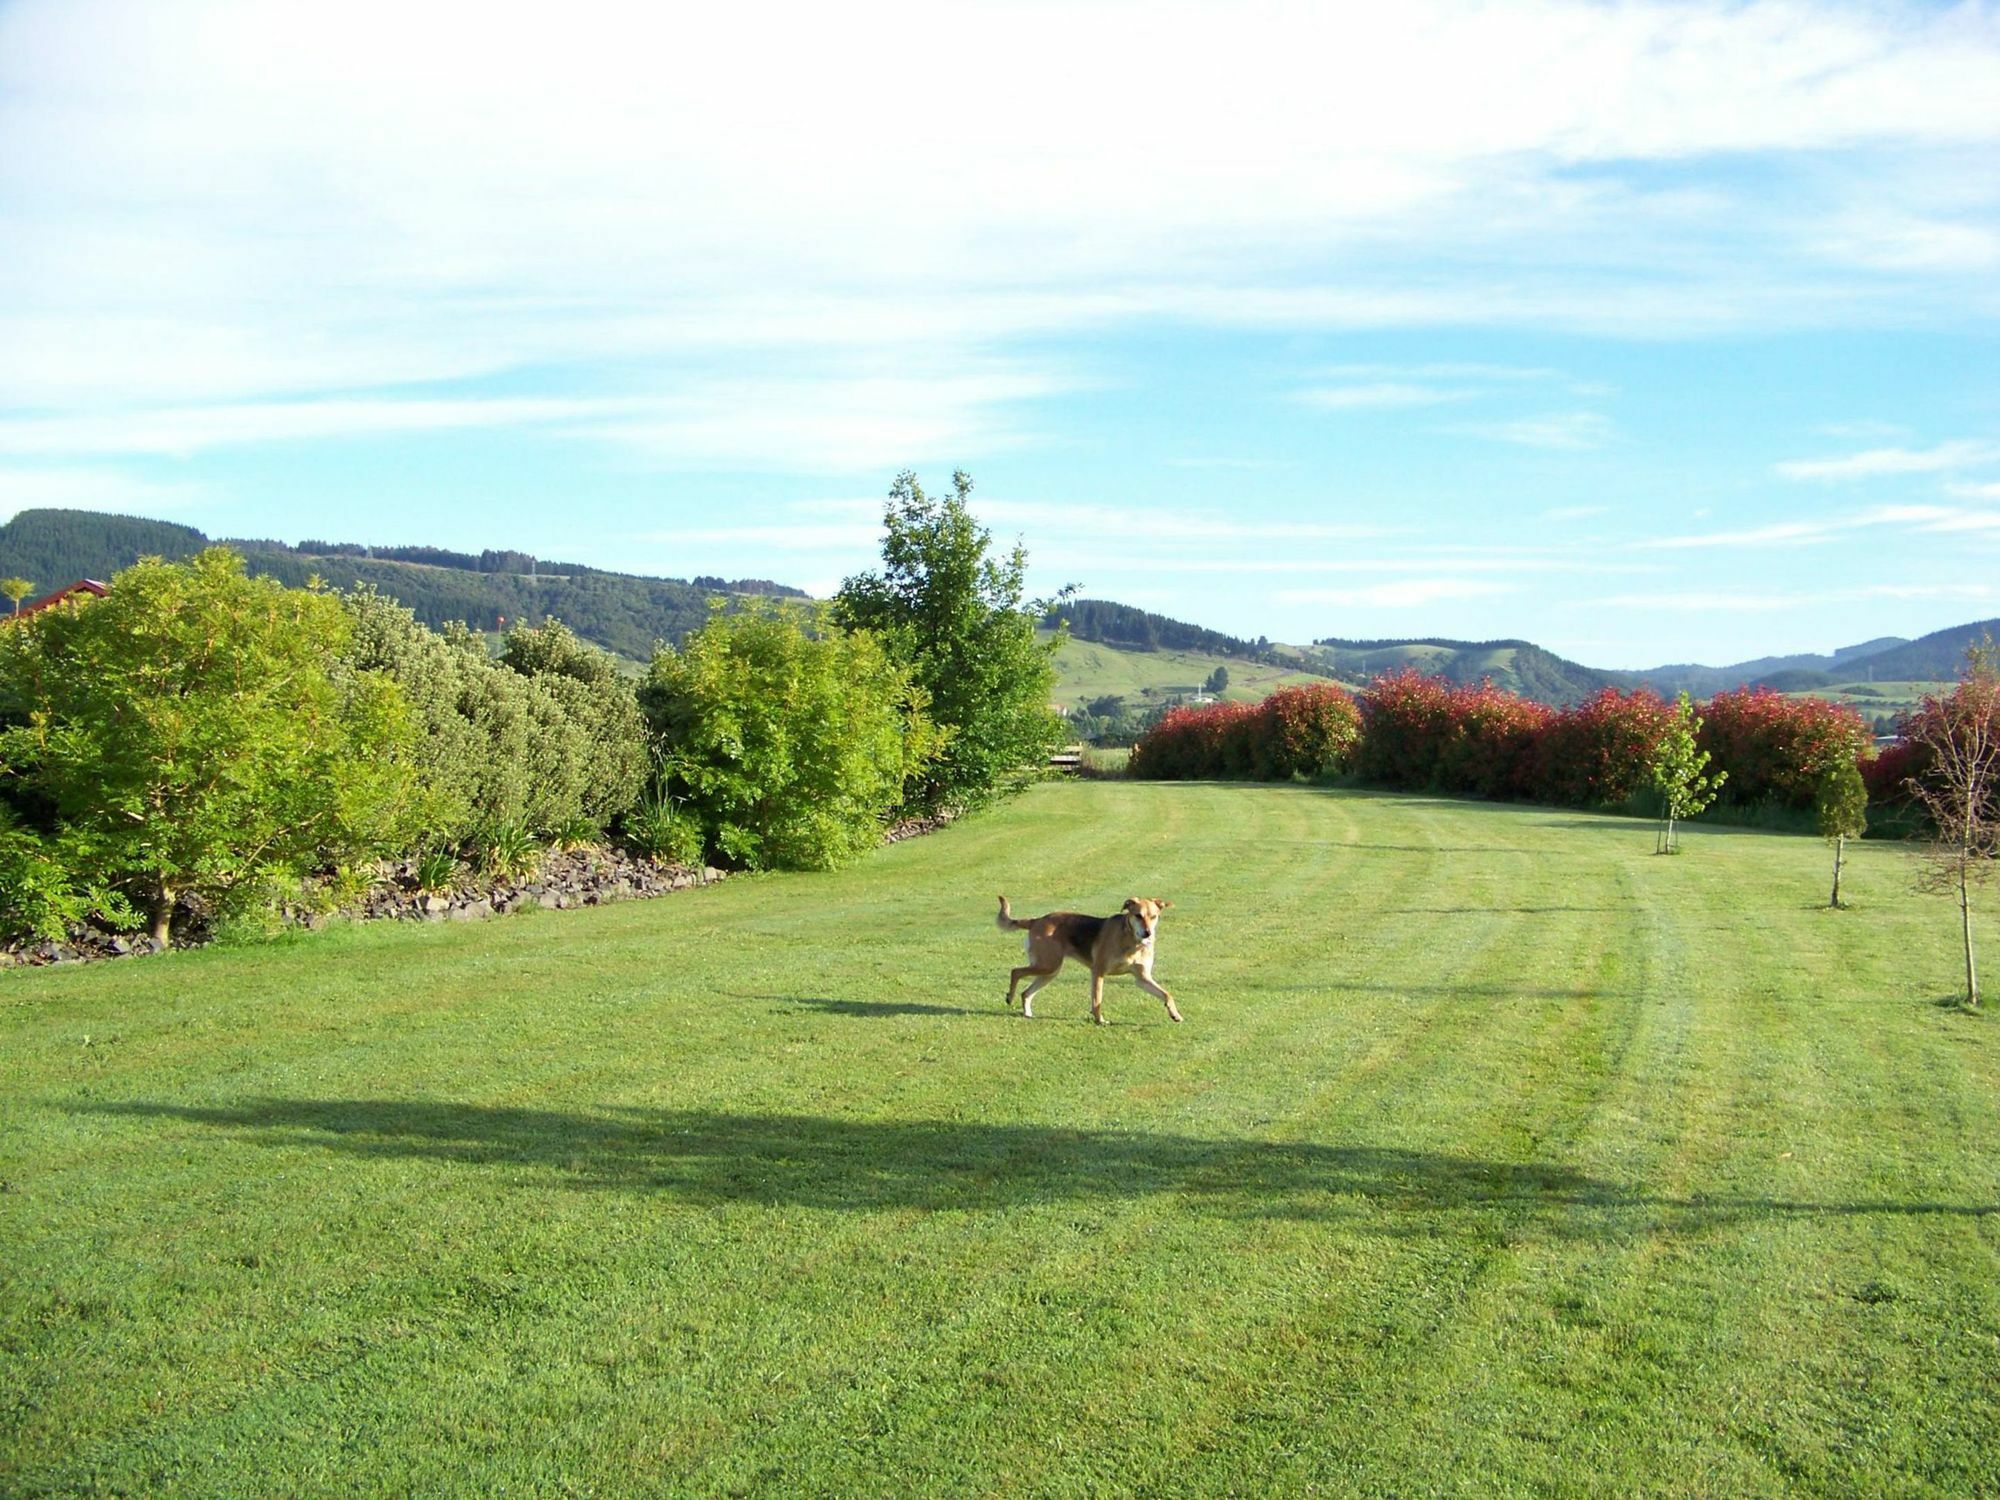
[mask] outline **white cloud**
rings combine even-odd
[[[1159,541],[1190,541],[1203,543],[1248,542],[1348,541],[1396,536],[1398,528],[1372,523],[1282,521],[1154,506],[1120,507],[1083,503],[989,500],[974,497],[972,508],[982,521],[999,533],[1031,529],[1044,536],[1071,533],[1084,537],[1101,537],[1121,548]]]
[[[1767,524],[1756,527],[1655,539],[1636,544],[1643,549],[1691,549],[1822,543],[1869,528],[1898,527],[1925,533],[1941,533],[2000,530],[2000,514],[1933,505],[1891,505],[1858,512]]]
[[[1876,599],[1982,602],[1995,597],[1995,589],[1981,584],[1945,584],[1937,585],[1883,585],[1805,593],[1785,593],[1762,589],[1651,592],[1619,595],[1581,602],[1579,607],[1634,609],[1686,614],[1713,612],[1774,613]]]
[[[634,401],[519,398],[426,399],[337,399],[154,409],[132,412],[0,419],[0,454],[117,454],[187,456],[223,447],[370,433],[429,431],[556,422],[635,409]]]
[[[1476,390],[1403,382],[1374,382],[1361,384],[1308,387],[1295,393],[1295,399],[1303,404],[1327,410],[1374,409],[1420,407],[1465,400],[1480,394]]]
[[[80,509],[155,517],[174,517],[213,499],[206,486],[188,483],[162,483],[119,471],[100,468],[38,468],[0,467],[0,522],[23,510],[41,508]]]
[[[1981,501],[2000,501],[2000,480],[1986,482],[1954,482],[1946,486],[1947,493],[1959,498]]]
[[[1351,607],[1414,607],[1445,601],[1483,598],[1514,592],[1512,585],[1458,578],[1417,578],[1347,589],[1280,590],[1277,596],[1278,602],[1287,605],[1315,604]]]
[[[1886,447],[1822,459],[1784,461],[1773,466],[1778,475],[1792,480],[1844,480],[1882,476],[1948,472],[2000,461],[2000,443],[1980,440],[1953,440],[1925,449]]]
[[[1392,364],[1372,363],[1331,365],[1316,372],[1322,378],[1345,381],[1450,380],[1488,382],[1540,381],[1560,378],[1561,372],[1545,367],[1534,367],[1475,362],[1431,362],[1412,364]]]
[[[1583,602],[1581,607],[1596,608],[1644,609],[1678,613],[1699,613],[1708,611],[1779,612],[1796,608],[1800,601],[1795,598],[1758,590],[1740,591],[1667,591],[1617,595]]]
[[[1603,447],[1610,440],[1614,429],[1609,419],[1596,412],[1574,411],[1489,423],[1474,424],[1455,429],[1463,434],[1515,445],[1555,451],[1586,451]]]
[[[1967,197],[1971,172],[1915,169],[2000,144],[2000,22],[1990,8],[1540,0],[1480,8],[1429,0],[1366,9],[1109,1],[1084,7],[664,7],[577,0],[560,17],[463,0],[251,7],[227,0],[19,0],[0,8],[0,408],[50,419],[355,393],[616,360],[674,394],[734,355],[900,358],[1147,319],[1283,329],[1496,326],[1688,335],[1745,328],[1958,322],[1995,317],[1989,203]],[[683,461],[749,463],[767,443],[810,465],[856,464],[903,445],[1009,441],[1017,389],[972,384],[940,405],[913,383],[876,388],[889,405],[750,415],[704,406],[585,430]],[[1437,365],[1429,376],[1352,376],[1377,386],[1526,378],[1503,368]],[[1501,439],[1573,449],[1604,438],[1571,421]],[[1907,185],[1870,238],[1857,231],[1888,180]],[[907,81],[949,74],[950,108],[912,94]],[[1739,181],[1726,164],[1755,159],[1771,174]]]

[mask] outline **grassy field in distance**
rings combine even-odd
[[[268,946],[0,976],[0,1489],[12,1494],[469,1493],[1979,1493],[2000,1488],[2000,1170],[1992,1142],[2000,1053],[1993,1020],[1944,1007],[1958,978],[1950,904],[1910,894],[1901,850],[1854,849],[1848,913],[1822,911],[1828,856],[1818,840],[1693,827],[1682,858],[1656,859],[1646,824],[1542,809],[1284,787],[1065,782],[831,876],[746,877],[663,900],[470,924],[353,928]],[[1000,1004],[1020,943],[990,923],[1000,890],[1023,912],[1169,896],[1158,969],[1188,1022],[1115,980],[1098,1030],[1074,968],[1022,1020]]]
[[[1785,694],[1789,697],[1819,697],[1849,704],[1871,719],[1880,714],[1902,715],[1911,711],[1924,696],[1931,694],[1949,694],[1953,683],[1925,681],[1895,682],[1856,682],[1839,683],[1825,688]]]
[[[1218,665],[1228,668],[1229,686],[1223,697],[1233,701],[1257,701],[1279,687],[1325,682],[1330,679],[1309,672],[1289,670],[1241,659],[1180,650],[1139,651],[1071,638],[1057,653],[1058,682],[1054,699],[1059,706],[1074,707],[1104,695],[1119,695],[1138,705],[1159,704],[1170,697],[1196,694]]]

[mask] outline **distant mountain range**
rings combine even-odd
[[[1699,698],[1750,683],[1801,692],[1851,683],[1947,680],[1959,674],[1967,646],[1989,633],[2000,639],[2000,619],[1971,622],[1911,640],[1887,636],[1820,654],[1762,657],[1721,667],[1677,663],[1635,672],[1590,668],[1523,640],[1472,642],[1439,638],[1367,640],[1325,638],[1304,647],[1240,638],[1111,601],[1075,600],[1050,613],[1049,624],[1063,619],[1076,638],[1132,650],[1187,650],[1278,665],[1354,682],[1408,666],[1466,684],[1490,677],[1496,685],[1543,701],[1569,704],[1607,687],[1649,686],[1667,695],[1684,690]],[[346,542],[230,539],[253,571],[295,586],[316,575],[341,588],[363,582],[397,598],[433,627],[456,618],[481,629],[553,615],[587,638],[628,657],[645,658],[657,640],[676,641],[706,618],[709,598],[732,593],[804,597],[800,590],[761,579],[655,578],[544,560],[514,550],[467,554],[427,546],[368,547]],[[145,555],[185,558],[211,542],[200,530],[174,523],[71,510],[24,510],[0,527],[0,576],[24,576],[46,591],[81,577],[106,578]]]
[[[709,598],[733,593],[803,597],[802,591],[764,580],[699,577],[690,580],[644,577],[543,560],[515,551],[489,551],[476,555],[429,547],[366,547],[352,543],[305,541],[295,545],[267,539],[225,539],[245,556],[250,571],[298,587],[315,575],[342,589],[365,583],[411,607],[421,621],[434,627],[456,619],[485,630],[553,615],[586,638],[629,658],[647,659],[656,641],[676,642],[707,619]],[[84,576],[105,579],[144,556],[184,559],[212,543],[200,530],[168,522],[69,510],[24,510],[0,528],[0,576],[23,576],[47,591]]]
[[[1885,636],[1827,653],[1758,658],[1730,665],[1672,664],[1636,671],[1595,668],[1564,659],[1531,642],[1515,639],[1475,642],[1442,638],[1356,640],[1326,637],[1306,647],[1248,641],[1108,601],[1081,600],[1067,605],[1059,612],[1076,638],[1127,648],[1195,650],[1282,664],[1355,683],[1406,667],[1468,685],[1489,678],[1498,686],[1552,704],[1574,703],[1606,687],[1650,687],[1668,697],[1683,690],[1698,698],[1745,685],[1764,685],[1780,691],[1812,691],[1850,683],[1939,681],[1956,677],[1964,664],[1966,648],[1988,633],[2000,640],[2000,618],[1955,626],[1914,640]]]

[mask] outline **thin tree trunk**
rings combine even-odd
[[[169,945],[175,894],[170,888],[163,886],[158,889],[152,908],[150,935],[154,942],[164,948]]]
[[[1978,1008],[1979,997],[1970,912],[1969,879],[1970,851],[1960,862],[1959,877],[1959,893],[1961,905],[1962,935],[1966,973],[1967,1006],[1972,1009]]]
[[[1840,907],[1840,888],[1844,851],[1845,835],[1837,835],[1835,843],[1835,858],[1830,906],[1836,909]]]

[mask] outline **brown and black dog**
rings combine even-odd
[[[996,922],[1002,931],[1025,931],[1028,963],[1011,971],[1007,1003],[1011,1006],[1023,978],[1031,980],[1020,995],[1024,1017],[1032,1018],[1031,999],[1072,957],[1089,965],[1091,978],[1091,1013],[1096,1024],[1105,1024],[1102,1008],[1103,981],[1107,975],[1131,974],[1140,987],[1162,1001],[1173,1023],[1182,1019],[1169,992],[1153,980],[1154,942],[1160,914],[1173,903],[1149,898],[1129,898],[1115,917],[1096,917],[1060,911],[1028,920],[1013,919],[1007,898],[1001,895]]]

